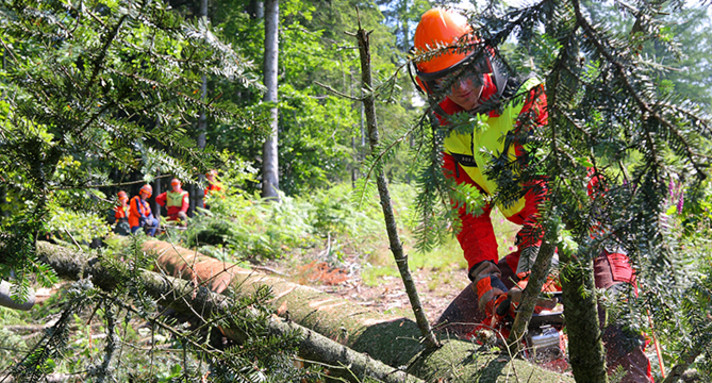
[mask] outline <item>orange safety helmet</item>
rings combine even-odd
[[[122,190],[117,193],[117,195],[119,200],[126,199],[128,199],[128,196],[126,192]]]
[[[143,185],[145,186],[142,186],[139,193],[143,193],[147,194],[147,197],[145,198],[150,198],[152,194],[152,189],[151,185],[147,184]]]
[[[441,8],[433,8],[423,14],[414,34],[414,52],[419,54],[427,52],[439,47],[452,45],[465,36],[470,35],[469,43],[476,44],[481,40],[473,34],[473,30],[464,16],[453,11]],[[469,51],[462,48],[453,47],[426,60],[416,63],[417,84],[422,91],[431,92],[435,81],[452,74],[456,74],[463,64],[468,63],[477,50],[473,49]],[[484,56],[484,60],[480,60],[475,67],[475,71],[481,73],[488,73],[492,71],[491,64],[488,57],[491,52],[489,48]]]
[[[441,8],[433,8],[423,14],[415,32],[414,39],[414,46],[417,52],[422,53],[440,46],[453,44],[464,35],[472,33],[472,29],[463,15]],[[466,52],[453,48],[448,51],[430,59],[430,60],[417,63],[418,72],[432,73],[444,70],[455,66],[468,58],[472,53]]]

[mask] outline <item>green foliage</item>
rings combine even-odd
[[[200,155],[186,133],[185,125],[203,109],[219,120],[240,116],[240,111],[225,103],[206,103],[197,95],[202,74],[207,73],[229,78],[243,86],[259,87],[248,71],[252,68],[229,46],[216,39],[206,24],[188,24],[161,2],[50,2],[17,0],[0,3],[1,40],[4,63],[0,75],[0,167],[2,178],[3,211],[13,214],[0,216],[0,229],[12,239],[1,243],[3,253],[10,253],[14,246],[24,249],[1,261],[12,266],[19,277],[42,268],[32,257],[35,236],[51,232],[73,242],[83,242],[107,232],[102,222],[108,203],[96,203],[105,196],[90,188],[106,183],[110,174],[140,172],[149,181],[159,172],[169,171],[187,180],[191,178],[194,168],[207,168],[213,156],[210,151]]]
[[[199,246],[208,245],[224,247],[230,256],[236,259],[275,258],[291,247],[308,246],[315,239],[303,236],[310,230],[306,209],[301,208],[301,203],[287,197],[285,204],[273,204],[268,201],[255,200],[241,192],[222,199],[215,199],[210,202],[211,210],[192,219],[190,227],[184,232],[187,246]]]
[[[55,325],[40,339],[22,359],[12,366],[11,372],[14,377],[20,381],[39,381],[41,377],[53,372],[57,366],[56,358],[60,357],[63,351],[68,347],[70,326],[75,314],[85,309],[96,292],[90,280],[74,283],[67,291],[65,305],[61,314]]]
[[[684,226],[684,230],[689,234],[694,235],[704,228],[709,226],[712,221],[712,183],[708,178],[703,181],[686,189],[678,190],[676,194],[672,188],[671,194],[670,208],[667,213],[671,215],[675,213],[682,214]],[[682,205],[682,211],[678,210]]]
[[[422,0],[409,0],[391,1],[381,0],[377,1],[385,18],[384,22],[391,30],[395,39],[394,44],[402,53],[406,53],[412,45],[412,36],[418,21],[420,20],[420,16],[431,7],[430,3]]]
[[[279,101],[280,114],[279,145],[280,187],[289,196],[326,187],[331,183],[346,182],[353,174],[358,177],[358,161],[365,153],[365,137],[359,104],[353,100],[337,96],[360,97],[360,65],[354,40],[343,32],[355,32],[359,19],[372,31],[371,38],[376,48],[373,54],[374,78],[394,89],[395,101],[378,110],[379,117],[390,131],[397,130],[401,118],[409,118],[413,111],[400,88],[408,79],[402,77],[390,82],[398,55],[391,44],[392,35],[378,22],[383,18],[375,3],[358,3],[351,1],[339,1],[327,3],[291,1],[280,5]],[[210,124],[207,141],[214,142],[217,148],[229,148],[248,158],[261,157],[263,140],[267,125],[260,94],[247,91],[234,91],[229,83],[215,81],[215,93],[234,95],[235,102],[245,105],[246,110],[254,114],[253,127],[236,122],[228,124]],[[262,61],[264,32],[263,22],[241,11],[245,4],[239,1],[222,1],[216,7],[222,10],[211,15],[211,19],[222,31],[223,35],[242,48],[248,58],[256,62]],[[391,169],[392,176],[403,179],[407,168],[395,165]]]
[[[228,194],[223,198],[209,199],[210,209],[191,219],[188,229],[180,235],[187,246],[199,246],[202,251],[226,260],[267,259],[281,257],[292,252],[308,251],[318,245],[325,239],[333,241],[331,257],[338,258],[340,253],[338,241],[345,241],[344,245],[357,247],[359,242],[366,238],[379,237],[382,229],[380,206],[371,202],[360,207],[349,185],[341,184],[328,189],[318,190],[310,195],[302,197],[284,197],[283,201],[277,204],[259,199],[240,191]],[[398,203],[406,213],[413,190],[405,186],[400,188]],[[404,214],[408,221],[412,222],[408,215]],[[368,201],[374,201],[371,195]]]
[[[96,212],[78,211],[68,209],[62,206],[67,206],[60,203],[56,200],[52,200],[49,206],[49,220],[47,221],[46,230],[54,237],[68,243],[74,243],[87,245],[95,238],[101,238],[109,234],[111,230],[104,216]],[[91,201],[91,198],[86,199]]]
[[[331,182],[346,180],[350,175],[348,171],[353,157],[353,151],[350,145],[350,137],[354,135],[353,128],[356,124],[354,113],[349,103],[334,96],[327,96],[318,101],[315,89],[294,90],[290,85],[286,84],[280,88],[282,100],[280,111],[286,129],[280,139],[280,161],[284,162],[281,166],[281,173],[284,177],[280,185],[285,191],[292,193],[317,188],[323,188]]]
[[[6,333],[5,325],[27,321],[45,323],[48,314],[55,317],[56,322],[40,333],[39,339],[24,340],[12,333],[3,336],[1,353],[11,350],[16,358],[3,358],[0,362],[3,377],[10,372],[17,381],[41,381],[45,375],[56,373],[67,374],[80,381],[139,381],[162,382],[206,380],[212,382],[292,382],[315,381],[321,374],[313,368],[297,368],[293,361],[301,335],[296,333],[281,336],[269,335],[267,324],[270,314],[264,303],[270,296],[270,292],[263,288],[250,297],[235,300],[229,305],[230,311],[221,317],[214,317],[197,315],[185,323],[186,318],[173,314],[153,299],[139,282],[141,273],[153,264],[151,255],[145,254],[135,236],[126,248],[108,250],[99,262],[108,270],[112,270],[118,285],[108,293],[98,290],[89,279],[67,284],[60,293],[43,307],[20,316],[6,309],[0,309],[1,333]],[[239,345],[224,342],[217,326],[229,326],[243,335],[244,342]]]

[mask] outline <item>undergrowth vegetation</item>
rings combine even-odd
[[[193,218],[185,231],[169,231],[167,235],[170,240],[225,261],[258,263],[269,260],[287,263],[306,263],[316,260],[337,267],[359,267],[364,284],[375,286],[383,276],[399,276],[389,249],[380,205],[375,191],[365,191],[343,183],[299,197],[282,196],[282,201],[276,204],[265,201],[236,189],[226,194],[212,196],[207,202],[210,210],[202,210]],[[415,250],[416,219],[414,202],[416,187],[408,184],[392,184],[391,188],[394,208],[399,220],[399,231],[409,255],[411,269],[441,270],[446,269],[463,269],[467,266],[458,243],[452,236],[439,246],[425,252]],[[504,254],[513,250],[514,227],[500,216],[493,216],[499,234],[500,252]]]

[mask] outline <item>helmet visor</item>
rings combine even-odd
[[[477,87],[483,84],[483,75],[492,71],[490,62],[483,52],[479,53],[470,55],[459,63],[443,70],[429,73],[418,71],[416,73],[420,79],[425,83],[431,93],[446,95],[455,83],[470,78]]]

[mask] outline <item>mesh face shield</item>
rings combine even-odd
[[[469,110],[470,113],[481,113],[495,110],[501,106],[501,101],[510,78],[511,71],[507,65],[501,61],[494,48],[482,43],[475,52],[457,64],[443,70],[428,73],[419,70],[412,60],[409,66],[409,74],[417,89],[426,96],[431,104],[437,104],[450,94],[452,87],[458,82],[471,80],[475,87],[482,86],[484,82],[484,75],[489,74],[496,88],[495,92],[487,101],[483,101],[473,109]],[[417,76],[413,77],[413,71]]]
[[[443,70],[429,73],[420,71],[416,67],[415,71],[420,84],[416,83],[417,87],[426,93],[443,97],[446,96],[450,89],[457,81],[472,80],[476,87],[482,85],[482,76],[486,73],[492,72],[492,64],[484,47],[479,50],[457,64]]]

